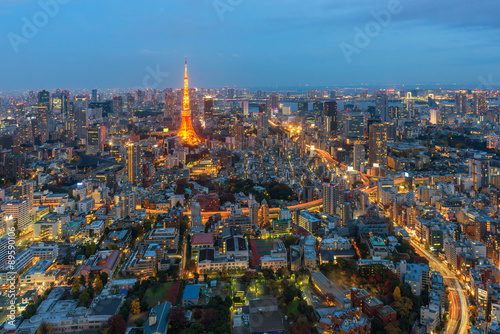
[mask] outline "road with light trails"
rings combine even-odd
[[[449,295],[451,300],[450,313],[450,317],[446,328],[445,333],[450,334],[468,334],[469,313],[469,309],[465,293],[460,284],[457,277],[444,265],[429,252],[414,241],[410,243],[428,260],[430,265],[436,270],[441,272],[445,283],[450,289],[450,293]]]

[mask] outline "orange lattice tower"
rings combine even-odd
[[[182,139],[183,144],[191,145],[192,146],[197,145],[203,141],[198,137],[195,131],[192,124],[190,105],[189,94],[188,82],[187,67],[187,58],[185,61],[184,93],[183,98],[183,104],[181,125],[177,135]]]

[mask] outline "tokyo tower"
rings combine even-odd
[[[183,143],[187,145],[193,146],[197,145],[203,141],[199,138],[194,129],[192,123],[190,106],[189,93],[188,83],[187,66],[187,58],[185,61],[184,93],[183,98],[183,104],[181,125],[179,130],[177,136],[181,138]]]

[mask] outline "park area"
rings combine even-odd
[[[158,305],[160,303],[167,301],[174,305],[178,302],[177,301],[181,286],[181,282],[168,282],[162,283],[154,282],[149,286],[144,295],[143,300],[148,303],[149,307],[153,307]]]

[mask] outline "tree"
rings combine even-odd
[[[50,324],[43,322],[43,324],[42,322],[36,331],[36,334],[47,334],[51,332],[52,330],[52,326]]]
[[[269,290],[273,290],[277,285],[276,281],[273,279],[271,279],[267,281],[267,287]]]
[[[135,298],[131,303],[131,307],[133,315],[134,314],[139,314],[141,312],[141,308],[139,299],[137,298]]]
[[[73,280],[72,286],[72,290],[73,294],[75,294],[79,292],[80,290],[80,286],[79,279],[78,281],[75,277]]]
[[[218,311],[214,309],[208,309],[203,312],[203,317],[201,321],[199,322],[205,326],[214,322],[221,318],[221,317]]]
[[[221,279],[225,279],[229,277],[227,269],[228,268],[224,265],[222,268],[221,273],[220,272]]]
[[[410,312],[413,307],[413,303],[410,298],[406,297],[402,297],[401,299],[395,301],[394,304],[394,309],[400,317],[406,318],[409,316]]]
[[[387,334],[399,334],[401,331],[399,327],[395,326],[394,325],[390,323],[383,329],[385,330]]]
[[[37,305],[32,302],[30,302],[22,313],[21,316],[22,314],[23,319],[29,319],[36,314],[37,309]]]
[[[86,279],[84,275],[80,275],[79,280],[79,282],[80,286],[81,286],[85,287],[87,282],[86,283]]]
[[[111,316],[108,320],[108,327],[110,331],[114,333],[121,334],[125,333],[126,327],[126,322],[119,314]]]
[[[90,296],[89,295],[87,291],[85,289],[81,295],[80,293],[79,300],[81,305],[86,306],[88,300]]]
[[[395,288],[393,293],[394,299],[398,301],[399,299],[400,301],[402,297],[401,295],[401,291],[399,287],[400,286],[396,286],[396,288]]]
[[[100,275],[100,278],[104,286],[105,285],[108,283],[109,278],[107,273],[106,272],[102,272]]]
[[[178,330],[179,331],[187,327],[188,323],[186,319],[186,310],[182,307],[176,306],[172,308],[171,309],[169,313],[169,318],[170,324],[173,328]]]
[[[98,294],[99,293],[101,292],[103,288],[103,284],[101,280],[100,276],[97,276],[94,281],[94,287]]]
[[[200,319],[203,315],[203,310],[198,308],[194,310],[193,315],[194,319]]]

